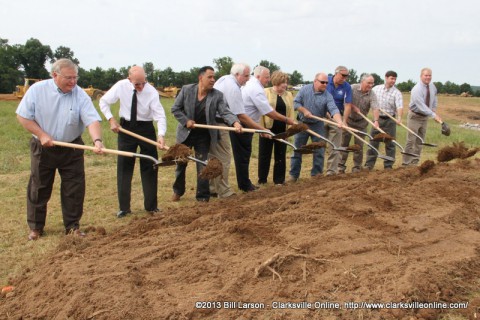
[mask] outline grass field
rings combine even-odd
[[[58,175],[48,209],[47,225],[45,229],[47,236],[36,242],[27,241],[28,227],[26,223],[26,186],[28,181],[30,164],[28,143],[30,136],[19,124],[14,116],[18,101],[0,101],[0,155],[1,161],[0,174],[0,195],[2,212],[0,240],[0,254],[2,261],[0,272],[0,286],[6,285],[9,278],[21,273],[23,269],[34,265],[35,261],[42,258],[56,247],[64,232],[60,205]],[[109,155],[99,156],[86,151],[86,165],[87,187],[82,228],[89,226],[103,226],[109,233],[128,223],[136,216],[143,216],[143,198],[137,166],[132,185],[132,209],[135,214],[123,219],[117,219],[115,215],[118,209],[116,189],[116,157]],[[159,206],[164,209],[193,204],[195,198],[194,165],[189,165],[187,173],[187,192],[180,202],[176,203],[169,202],[172,192],[171,186],[174,179],[174,167],[159,168]],[[459,120],[443,117],[452,127],[452,135],[447,138],[440,134],[440,125],[430,121],[426,141],[438,144],[440,148],[451,143],[463,141],[469,146],[479,145],[480,132],[459,128]],[[440,104],[461,107],[465,105],[473,106],[480,112],[480,98],[440,97]],[[161,99],[168,118],[167,145],[175,144],[175,134],[176,122],[170,112],[173,99]],[[104,120],[102,124],[105,147],[116,149],[116,134],[109,130],[108,124]],[[254,184],[257,179],[257,156],[258,148],[257,137],[255,137],[250,176]],[[425,147],[420,160],[435,159],[438,149]],[[306,156],[304,163],[301,178],[308,178],[312,157]],[[404,146],[406,133],[402,128],[398,128],[398,142]],[[230,173],[231,185],[237,187],[233,166]],[[90,137],[85,133],[84,138],[86,144],[91,144]],[[113,114],[118,114],[118,105],[115,105]],[[377,160],[377,168],[381,168],[381,163]],[[408,94],[403,98],[408,104]],[[383,153],[383,146],[379,149]]]

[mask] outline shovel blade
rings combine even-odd
[[[420,156],[420,155],[407,152],[402,152],[400,153],[406,155],[419,158]]]
[[[395,161],[395,159],[391,157],[384,155],[379,154],[378,157],[379,158],[389,161]]]
[[[424,142],[420,144],[423,144],[421,145],[432,147],[437,147],[437,144],[433,144]]]
[[[282,132],[284,133],[279,133],[274,135],[274,136],[271,137],[274,139],[285,139],[289,137],[290,135],[286,132]]]
[[[337,147],[333,148],[334,151],[345,152],[354,152],[354,150],[350,150],[344,147]]]
[[[301,154],[313,154],[315,150],[303,148],[299,148],[293,151],[296,152],[297,152]]]

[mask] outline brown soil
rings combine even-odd
[[[181,144],[175,144],[168,149],[167,153],[163,155],[161,159],[166,162],[171,161],[175,161],[184,162],[188,161],[187,157],[192,155],[192,151],[188,146]]]
[[[353,145],[348,146],[346,149],[350,151],[360,151],[361,149],[362,148],[358,145],[357,144],[353,144]]]
[[[431,170],[435,165],[435,162],[431,160],[426,160],[418,167],[419,169],[420,174],[425,174]]]
[[[13,101],[17,100],[20,101],[20,99],[19,99],[13,94],[0,94],[0,101]]]
[[[384,133],[380,133],[376,135],[375,135],[372,140],[374,141],[387,142],[394,140],[395,140],[395,138],[388,134]]]
[[[11,319],[308,319],[436,319],[448,312],[455,312],[472,319],[480,306],[478,279],[480,275],[480,158],[450,163],[439,163],[422,175],[416,167],[314,178],[283,186],[262,188],[258,191],[188,207],[164,208],[162,214],[132,220],[130,224],[106,235],[91,231],[86,238],[65,237],[57,251],[11,282],[16,289],[0,299],[0,317]],[[468,309],[357,309],[346,308],[344,302],[469,302]],[[339,302],[342,309],[331,308],[273,309],[273,301],[288,302]],[[224,302],[246,302],[263,304],[263,308],[240,308],[238,304],[226,309]]]
[[[288,137],[292,136],[298,133],[308,130],[309,128],[306,124],[302,123],[298,123],[300,124],[295,124],[291,126],[286,130],[287,136]]]
[[[463,141],[458,143],[455,143],[451,146],[446,146],[439,150],[437,156],[437,160],[440,162],[447,162],[454,159],[465,159],[474,156],[479,150],[479,148],[474,148],[469,150],[465,145]]]
[[[199,177],[203,179],[210,180],[219,176],[222,176],[223,168],[223,166],[221,162],[216,158],[212,158],[208,160],[208,162],[207,166],[203,169],[199,175]]]
[[[307,145],[302,146],[301,148],[304,149],[311,150],[315,150],[319,149],[324,148],[326,147],[326,143],[322,141],[320,142],[313,142]]]

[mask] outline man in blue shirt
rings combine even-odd
[[[333,97],[326,89],[328,82],[328,76],[324,73],[318,73],[315,77],[314,83],[305,86],[299,91],[294,100],[294,109],[298,111],[297,119],[302,123],[308,125],[309,129],[321,135],[325,135],[324,130],[323,122],[311,118],[312,115],[320,117],[325,117],[328,112],[339,125],[341,127],[343,127],[342,119],[338,109],[334,102]],[[302,156],[299,152],[294,152],[291,161],[290,177],[289,181],[293,182],[297,181],[300,175],[302,160]],[[313,166],[311,170],[311,176],[315,176],[323,173],[324,150],[320,149],[313,152]],[[310,137],[313,142],[321,141],[318,137],[307,132],[303,131],[295,135],[294,143],[296,148],[306,145]]]
[[[90,97],[77,85],[78,75],[78,67],[71,61],[67,59],[59,59],[52,66],[52,79],[35,83],[27,92],[16,110],[17,118],[21,125],[33,135],[30,141],[31,157],[31,173],[27,191],[27,221],[30,228],[29,240],[36,240],[43,235],[47,212],[47,204],[50,198],[57,168],[61,178],[61,198],[63,219],[66,233],[81,236],[85,235],[79,230],[79,222],[83,213],[83,205],[85,193],[85,179],[83,149],[72,149],[54,146],[53,141],[70,142],[83,145],[81,135],[87,127],[96,148],[95,152],[100,154],[103,147],[101,136],[100,117],[92,103]]]
[[[338,66],[335,70],[335,74],[328,77],[327,91],[333,96],[335,103],[346,124],[351,109],[352,93],[350,84],[346,81],[349,76],[349,70],[344,66]],[[329,143],[326,148],[329,153],[327,164],[327,176],[337,174],[338,164],[340,158],[340,154],[338,151],[334,151]],[[339,146],[342,141],[342,130],[337,127],[337,126],[329,124],[325,124],[325,131],[328,135],[328,139],[332,141],[334,145]]]

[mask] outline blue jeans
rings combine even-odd
[[[324,159],[324,148],[314,150],[313,157],[313,166],[311,170],[311,177],[323,173]],[[300,175],[302,162],[302,153],[294,152],[291,158],[290,176],[297,179]],[[309,137],[312,142],[318,142],[323,140],[305,131],[295,134],[294,144],[296,148],[298,148],[307,144]],[[323,122],[312,123],[314,124],[306,123],[309,129],[323,136],[324,136],[324,127]]]

